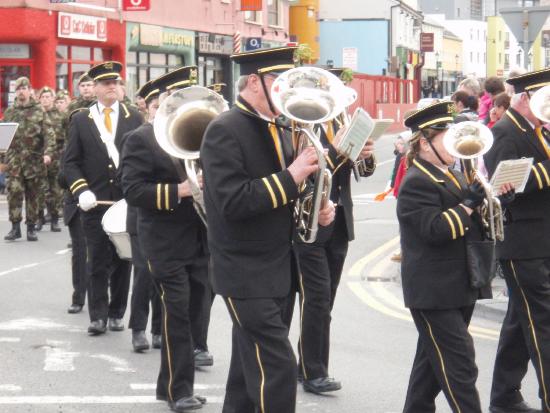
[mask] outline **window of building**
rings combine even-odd
[[[59,45],[56,48],[56,87],[59,89],[67,89],[73,96],[78,96],[78,81],[81,76],[94,65],[98,64],[106,60],[110,60],[112,53],[110,49],[97,48],[77,46]]]
[[[178,66],[182,66],[186,63],[181,55],[157,53],[139,52],[133,52],[127,52],[127,71],[127,94],[131,100],[140,87],[149,80],[154,79],[164,74]]]
[[[477,33],[477,40],[480,40],[480,31],[478,28]]]
[[[470,40],[473,40],[473,29],[470,29]]]
[[[457,8],[457,17],[460,18],[460,8]]]
[[[503,63],[502,62],[502,53],[499,53],[499,64]]]
[[[262,12],[260,11],[246,11],[245,10],[244,15],[245,22],[252,23],[262,24]]]
[[[268,24],[268,25],[273,26],[279,26],[279,27],[283,26],[282,15],[283,17],[283,5],[281,0],[267,0]]]
[[[473,52],[470,52],[470,63],[473,63]]]
[[[503,41],[502,40],[502,31],[499,31],[498,38],[499,42]]]

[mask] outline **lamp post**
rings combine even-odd
[[[436,79],[437,91],[436,93],[438,98],[440,97],[441,89],[440,78],[439,74],[440,64],[440,59],[439,61],[440,56],[438,52],[435,53],[436,63]]]

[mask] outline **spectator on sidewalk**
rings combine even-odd
[[[490,120],[487,126],[491,129],[497,121],[499,121],[510,106],[511,98],[506,92],[502,92],[495,97],[493,107],[490,112]]]

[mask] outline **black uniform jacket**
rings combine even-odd
[[[336,150],[329,141],[324,128],[318,127],[321,142],[324,148],[328,148],[328,154],[326,155],[327,167],[332,174],[332,183],[330,199],[337,205],[342,207],[344,213],[346,229],[348,237],[348,241],[352,241],[354,237],[353,204],[351,190],[351,176],[353,169],[353,162],[344,159]],[[362,177],[367,177],[373,174],[376,166],[374,156],[369,159],[364,161],[366,169],[359,169],[359,172]],[[330,238],[332,233],[332,225],[324,227],[320,226],[316,241],[323,242]],[[338,127],[335,121],[330,121],[336,134]]]
[[[100,138],[100,134],[88,109],[84,109],[73,115],[70,122],[68,143],[64,155],[64,163],[63,170],[67,184],[72,194],[76,197],[86,190],[91,190],[98,200],[116,201],[122,199],[122,192],[117,183],[117,171],[114,163],[110,158],[105,145]],[[122,138],[124,134],[142,125],[143,119],[139,112],[120,103],[119,117],[116,132],[115,143],[120,155]]]
[[[238,104],[215,119],[207,129],[201,149],[201,160],[203,165],[205,189],[204,194],[208,223],[208,238],[213,267],[212,280],[214,291],[223,296],[242,298],[267,297],[282,297],[289,293],[291,278],[291,243],[294,226],[291,206],[298,193],[297,187],[288,171],[282,169],[267,122],[251,114],[254,110],[241,98]]]
[[[499,162],[503,160],[524,158],[534,158],[532,170],[524,192],[516,195],[515,199],[507,208],[506,214],[505,237],[503,242],[497,243],[497,253],[499,258],[506,259],[550,258],[550,161],[542,143],[531,126],[526,119],[514,110],[510,108],[492,129],[494,137],[494,143],[491,149],[484,157],[485,162],[488,172],[492,176]],[[548,131],[543,127],[544,136],[548,139]]]
[[[397,203],[397,214],[400,225],[402,256],[402,280],[405,304],[408,308],[423,309],[444,309],[457,308],[473,304],[480,294],[479,290],[470,288],[466,264],[466,239],[481,240],[481,226],[476,212],[469,216],[460,203],[463,199],[466,185],[463,175],[457,171],[451,171],[460,187],[448,176],[430,163],[417,158],[408,170],[401,186]]]
[[[191,263],[197,256],[206,254],[206,231],[201,220],[195,211],[191,197],[178,198],[178,184],[187,178],[180,178],[171,158],[158,144],[155,138],[153,126],[147,122],[126,136],[121,158],[121,180],[125,198],[128,204],[138,208],[137,221],[138,234],[145,257],[150,261],[160,261],[167,263],[177,261]]]

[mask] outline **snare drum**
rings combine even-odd
[[[130,236],[126,229],[127,209],[127,205],[126,200],[122,199],[111,206],[104,214],[102,220],[102,225],[103,229],[109,237],[115,248],[117,253],[121,259],[127,260],[131,260],[132,257],[131,252],[131,245]]]

